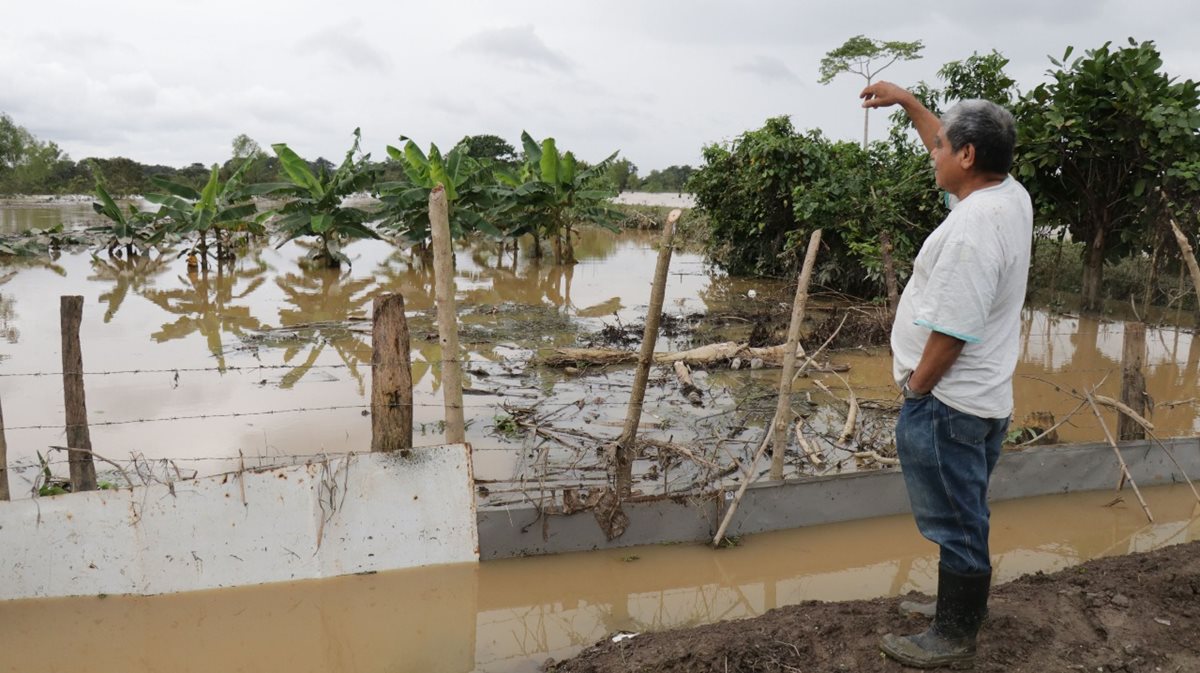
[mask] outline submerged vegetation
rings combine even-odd
[[[392,238],[399,244],[427,250],[430,239],[429,198],[435,188],[444,188],[450,208],[451,235],[457,239],[478,234],[501,242],[532,234],[536,256],[541,257],[541,241],[552,241],[556,263],[574,263],[573,227],[586,222],[615,229],[622,215],[608,203],[614,194],[604,177],[618,153],[592,165],[577,159],[571,151],[561,151],[553,137],[537,141],[523,132],[524,151],[519,161],[509,159],[503,149],[469,136],[444,155],[434,144],[427,154],[408,138],[403,149],[389,146],[390,165],[375,164],[360,148],[361,133],[355,128],[353,144],[337,167],[322,159],[307,161],[284,143],[273,145],[281,181],[248,183],[247,175],[262,174],[259,164],[268,159],[261,152],[236,150],[251,140],[235,138],[235,154],[245,155],[223,182],[221,166],[212,165],[202,188],[156,175],[143,198],[159,210],[142,210],[133,203],[123,209],[112,195],[104,169],[93,161],[95,209],[107,222],[77,235],[73,232],[34,230],[0,238],[0,255],[33,256],[52,254],[66,245],[83,245],[132,258],[185,241],[189,266],[207,267],[211,258],[219,262],[233,258],[240,238],[273,234],[281,244],[300,238],[316,239],[306,259],[317,266],[336,267],[351,261],[341,250],[348,240]],[[379,199],[379,209],[367,209],[351,199]],[[473,157],[472,149],[493,156]]]

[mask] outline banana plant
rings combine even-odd
[[[302,236],[318,237],[319,244],[308,253],[307,258],[316,265],[333,268],[351,262],[341,249],[344,242],[349,240],[381,237],[366,224],[373,216],[361,209],[343,205],[344,200],[351,195],[372,191],[381,169],[369,161],[370,154],[360,154],[361,132],[355,128],[353,143],[340,166],[331,172],[323,165],[314,173],[309,163],[284,144],[273,144],[272,148],[278,157],[284,174],[290,182],[260,184],[250,188],[248,193],[292,198],[278,212],[279,218],[276,225],[283,238],[277,247]]]
[[[220,182],[218,165],[212,165],[209,179],[203,189],[198,191],[189,186],[169,181],[159,176],[152,178],[152,183],[164,192],[146,195],[147,200],[160,206],[158,217],[167,225],[159,228],[158,237],[174,234],[185,238],[194,237],[192,245],[182,253],[198,256],[202,268],[207,270],[209,257],[208,236],[213,233],[216,244],[216,257],[219,262],[233,258],[231,235],[241,232],[259,236],[266,234],[263,223],[270,213],[258,213],[256,205],[251,199],[243,182],[243,175],[253,160],[243,163],[224,185]]]
[[[518,175],[497,173],[498,179],[507,186],[505,212],[508,218],[523,220],[535,227],[535,257],[541,254],[539,238],[548,238],[554,241],[556,262],[572,264],[576,261],[571,237],[573,224],[585,222],[597,224],[616,231],[618,214],[607,205],[614,194],[610,190],[593,188],[602,174],[617,157],[617,151],[597,164],[583,167],[571,151],[560,152],[553,137],[536,142],[526,131],[521,136],[525,154],[525,161]]]
[[[102,237],[103,245],[111,256],[119,247],[124,247],[127,256],[131,257],[148,250],[155,242],[155,224],[156,217],[154,213],[139,210],[133,203],[128,206],[128,213],[124,212],[107,191],[99,178],[98,169],[93,166],[93,171],[97,171],[97,180],[93,191],[99,201],[92,203],[94,211],[108,219],[107,224],[88,227],[88,232]]]
[[[450,229],[453,238],[461,238],[476,231],[500,240],[505,235],[491,220],[496,194],[495,181],[488,163],[469,156],[466,146],[460,144],[443,156],[436,144],[432,144],[427,155],[411,140],[407,139],[403,149],[388,145],[388,155],[403,167],[406,180],[381,184],[378,189],[382,203],[383,226],[395,231],[414,244],[424,244],[431,236],[428,206],[431,192],[439,184],[444,187],[448,205]]]

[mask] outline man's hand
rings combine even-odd
[[[901,105],[909,117],[927,149],[932,151],[935,139],[941,126],[939,118],[933,114],[910,92],[890,82],[880,81],[872,84],[863,89],[859,97],[863,99],[862,107],[870,109]]]
[[[914,100],[913,94],[891,82],[881,81],[872,84],[863,89],[859,97],[863,99],[862,107],[869,108],[889,107],[897,104],[903,105]]]

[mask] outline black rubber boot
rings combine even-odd
[[[932,624],[922,633],[911,636],[885,635],[881,643],[881,649],[887,655],[905,665],[925,669],[946,667],[965,670],[974,666],[976,636],[985,615],[992,574],[960,575],[940,566],[939,571],[936,615]]]
[[[931,619],[935,617],[937,609],[937,599],[926,602],[905,600],[900,602],[898,608],[901,615],[910,618],[922,618]],[[984,620],[985,624],[987,620],[987,612],[985,609]]]
[[[900,602],[899,607],[900,613],[904,616],[912,618],[927,618],[932,619],[936,614],[937,604],[936,599],[931,601],[925,602],[905,600]]]

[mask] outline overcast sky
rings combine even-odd
[[[460,2],[259,0],[103,0],[7,2],[0,28],[0,109],[43,139],[56,141],[74,158],[124,155],[143,162],[175,165],[226,160],[235,134],[247,133],[263,146],[285,141],[303,156],[341,158],[357,125],[362,127],[366,148],[377,157],[401,134],[448,148],[465,134],[494,133],[517,145],[522,128],[539,138],[550,135],[585,159],[597,160],[618,149],[643,173],[672,164],[699,163],[702,145],[731,138],[775,115],[790,114],[798,128],[820,128],[834,138],[858,139],[862,120],[856,96],[863,82],[846,74],[825,87],[816,82],[820,56],[856,33],[887,40],[923,40],[924,59],[895,65],[884,76],[901,84],[931,79],[942,63],[997,48],[1012,60],[1008,70],[1025,90],[1044,80],[1048,54],[1060,56],[1069,43],[1081,50],[1130,37],[1158,42],[1168,73],[1200,80],[1200,3],[1190,0],[1017,0],[982,2],[907,0],[767,1],[649,0]],[[873,137],[882,137],[885,115],[876,113]]]

